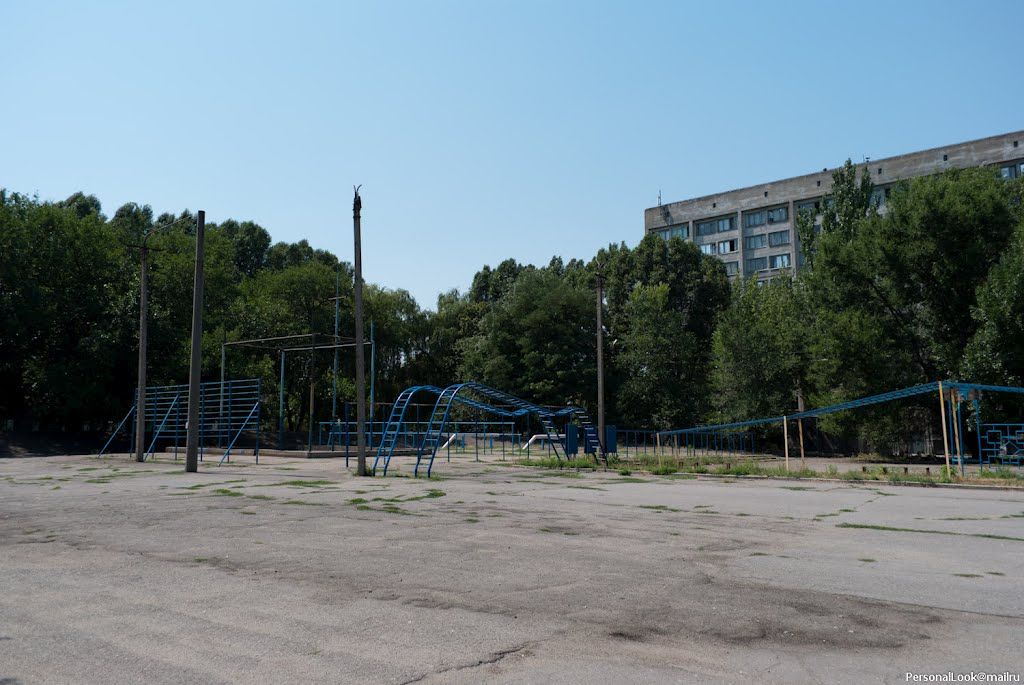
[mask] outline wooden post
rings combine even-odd
[[[947,475],[951,474],[948,430],[946,425],[945,402],[945,398],[942,387],[942,382],[938,381],[938,386],[940,405],[940,415],[942,426],[943,444],[945,459],[946,471]]]
[[[789,456],[788,433],[788,424],[787,417],[783,416],[784,444],[785,465],[785,469],[788,473],[789,469]]]

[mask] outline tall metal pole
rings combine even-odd
[[[337,420],[337,385],[339,365],[339,350],[336,346],[334,350],[333,369],[332,406],[332,419]],[[341,267],[339,263],[336,274],[335,314],[334,323],[334,344],[338,344],[340,310],[340,277]]]
[[[358,186],[354,188],[353,211],[354,251],[354,299],[356,366],[357,434],[357,476],[367,476],[365,423],[366,411],[365,382],[365,361],[363,323],[361,233],[361,201]]]
[[[603,269],[599,266],[597,271],[596,334],[597,358],[597,394],[598,416],[598,435],[599,447],[602,454],[606,454],[605,445],[605,419],[603,341],[603,298],[604,276]]]
[[[203,302],[204,274],[203,270],[204,258],[205,211],[199,210],[197,216],[193,304],[188,410],[185,472],[198,472],[198,455],[200,428],[200,387],[201,365],[202,309]]]
[[[145,458],[145,437],[147,365],[148,321],[148,249],[145,244],[145,237],[140,250],[141,258],[140,276],[141,280],[138,367],[135,444],[135,460],[142,463]]]

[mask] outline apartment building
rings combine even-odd
[[[643,212],[645,233],[656,233],[667,239],[675,235],[697,244],[701,251],[722,259],[730,276],[756,277],[760,281],[766,281],[787,269],[799,269],[801,254],[795,228],[795,218],[798,212],[811,208],[818,216],[831,191],[833,169],[826,168],[819,172],[711,195],[650,207]],[[1009,179],[1024,175],[1024,131],[1011,133],[865,162],[864,167],[872,175],[877,203],[882,207],[893,185],[902,180],[938,173],[948,169],[987,166],[997,167],[1002,177]]]

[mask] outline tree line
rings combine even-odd
[[[1023,181],[1004,182],[988,169],[955,170],[893,186],[881,207],[868,175],[849,162],[834,173],[834,188],[817,213],[795,216],[803,267],[759,285],[754,279],[730,282],[720,261],[681,239],[647,235],[636,247],[613,243],[588,260],[552,258],[546,266],[523,265],[512,258],[479,270],[466,290],[443,293],[432,310],[421,307],[407,291],[367,284],[365,318],[376,326],[376,399],[387,402],[407,385],[475,379],[543,404],[594,407],[596,398],[595,279],[603,272],[607,419],[618,426],[661,429],[792,413],[799,393],[810,408],[943,377],[1019,386],[1024,378],[1024,218],[1021,206]],[[151,252],[149,383],[181,383],[187,378],[195,220],[190,212],[155,215],[149,206],[128,203],[106,217],[96,197],[78,193],[59,203],[0,189],[0,418],[56,430],[98,426],[123,413],[131,402],[136,372],[139,277],[137,245],[149,230]],[[340,282],[342,335],[352,335],[352,268],[329,252],[298,243],[273,242],[268,231],[252,221],[207,223],[203,377],[218,378],[222,342],[278,335],[333,332],[335,289]],[[308,387],[313,383],[317,421],[330,418],[332,352],[297,354],[286,372],[287,427],[299,430],[308,420]],[[912,414],[881,411],[829,419],[826,428],[883,444],[908,426]],[[232,350],[228,356],[228,377],[261,376],[268,397],[277,396],[278,358],[269,352]],[[353,399],[353,354],[342,354],[339,400]]]

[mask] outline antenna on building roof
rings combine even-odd
[[[658,206],[662,206],[662,193],[661,188],[659,188],[658,195]]]

